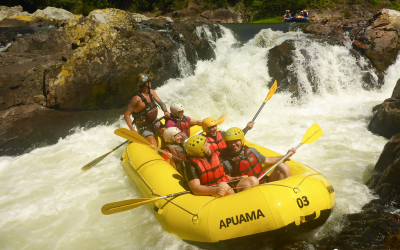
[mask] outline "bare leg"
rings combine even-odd
[[[154,137],[155,136],[148,136],[147,138],[147,142],[148,141],[153,145],[156,147],[157,147],[157,142]],[[159,152],[157,151],[159,150],[155,149],[154,148],[155,152]]]
[[[259,182],[257,178],[253,176],[250,176],[240,181],[237,185],[237,192],[240,192],[249,189],[253,186],[255,186],[259,185]]]
[[[274,170],[271,174],[268,179],[268,182],[271,182],[281,180],[290,177],[290,168],[287,164],[283,163],[280,163]]]

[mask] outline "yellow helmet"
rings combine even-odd
[[[307,12],[307,10],[303,10],[303,12]]]
[[[216,119],[211,118],[207,118],[202,121],[202,126],[203,130],[207,135],[209,132],[208,128],[215,125],[218,125],[216,121],[214,120]]]
[[[192,137],[188,139],[188,140],[185,144],[185,149],[188,154],[193,157],[204,157],[207,153],[207,151],[204,146],[206,139],[204,136],[198,135],[196,135]]]
[[[226,131],[224,140],[227,141],[232,141],[240,139],[242,143],[243,146],[244,144],[244,133],[240,128],[234,127],[232,128],[231,128]]]

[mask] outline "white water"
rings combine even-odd
[[[340,219],[343,214],[359,212],[364,204],[374,198],[364,183],[387,140],[368,131],[367,126],[372,114],[372,107],[390,96],[399,75],[400,59],[386,71],[385,85],[378,91],[366,91],[361,88],[361,72],[347,48],[314,42],[299,31],[286,33],[264,30],[242,47],[232,46],[237,43],[232,33],[224,28],[225,35],[215,42],[216,60],[198,62],[194,74],[190,75],[182,67],[183,78],[170,80],[156,91],[163,101],[169,104],[177,100],[186,106],[185,114],[195,119],[216,118],[227,112],[227,120],[221,127],[226,129],[232,126],[244,127],[261,105],[268,92],[267,84],[273,80],[268,74],[267,59],[268,50],[288,39],[296,39],[295,63],[291,67],[306,90],[300,103],[292,105],[289,93],[276,93],[267,103],[257,119],[255,128],[246,135],[247,139],[282,153],[299,143],[308,127],[317,122],[324,131],[324,136],[314,143],[302,146],[293,159],[304,163],[323,173],[334,186],[337,197],[337,203],[329,220],[324,226],[308,234],[301,239],[311,242],[333,232],[337,232],[344,226]],[[79,129],[54,145],[36,149],[29,153],[16,157],[0,157],[0,244],[2,249],[191,249],[197,248],[164,231],[147,205],[125,212],[107,216],[101,215],[100,208],[106,203],[142,196],[119,164],[122,148],[111,154],[95,167],[83,173],[80,169],[83,165],[108,152],[125,140],[112,134],[118,127],[127,127],[121,116],[120,122],[109,126],[99,126],[87,130]],[[315,81],[318,86],[318,93],[309,92],[310,84],[305,76],[304,67],[312,67]],[[313,60],[305,60],[301,51],[305,51]]]

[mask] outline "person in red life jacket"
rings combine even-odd
[[[157,143],[155,137],[158,128],[162,124],[159,122],[154,123],[157,119],[158,112],[158,108],[156,102],[160,106],[164,113],[164,117],[170,117],[170,114],[167,109],[165,104],[162,102],[153,89],[151,89],[151,83],[148,76],[141,74],[140,73],[139,78],[142,83],[139,87],[140,91],[136,92],[133,97],[124,115],[125,120],[130,130],[135,132],[146,138],[152,144],[157,147]],[[133,125],[134,123],[138,131],[137,132],[133,126]],[[132,123],[131,117],[130,119],[131,114],[134,119]]]
[[[231,176],[240,176],[245,175],[250,176],[254,176],[258,178],[265,173],[262,167],[262,164],[268,165],[272,165],[281,160],[285,156],[273,157],[265,157],[254,148],[247,147],[244,142],[244,132],[239,128],[234,127],[227,130],[225,134],[225,141],[227,142],[228,148],[224,151],[222,155],[226,160],[223,162],[225,166],[225,170],[227,174],[231,173]],[[280,163],[272,172],[270,176],[267,176],[260,180],[260,183],[277,181],[290,177],[290,169],[288,165],[284,163]],[[296,152],[296,148],[292,148],[287,152]]]
[[[220,151],[227,147],[227,145],[225,141],[224,140],[225,132],[223,131],[219,131],[217,125],[218,125],[214,118],[207,118],[202,121],[202,127],[206,137],[207,141],[210,145],[210,147],[211,151],[215,152],[219,155],[220,155]],[[246,125],[250,128],[248,129],[252,129],[254,125],[254,124],[253,120]]]
[[[167,144],[165,145],[164,150],[165,152],[169,153],[174,156],[179,158],[184,161],[186,157],[186,153],[184,149],[183,144],[184,140],[180,130],[176,127],[171,127],[164,130],[163,137]],[[168,155],[164,154],[163,153],[163,157],[166,161],[167,160],[176,170],[179,163],[179,160],[175,158],[169,157]]]
[[[207,142],[205,137],[200,135],[195,135],[186,142],[185,147],[188,157],[189,165],[188,163],[185,172],[186,178],[191,191],[196,195],[205,195],[220,196],[220,197],[234,194],[234,192],[227,183],[228,181],[241,179],[240,180],[237,185],[239,192],[250,188],[253,186],[258,185],[258,180],[254,177],[244,178],[244,176],[234,177],[227,176],[224,172],[223,164],[221,163],[217,153],[211,152],[209,144]]]
[[[184,106],[181,104],[176,102],[170,105],[170,107],[171,115],[169,119],[167,119],[165,127],[167,128],[172,127],[176,127],[182,131],[184,139],[185,141],[190,135],[190,127],[194,125],[200,125],[203,123],[199,120],[194,120],[189,117],[184,115]]]

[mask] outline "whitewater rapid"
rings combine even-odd
[[[208,61],[198,61],[194,70],[186,63],[184,50],[180,49],[175,58],[180,67],[182,77],[168,81],[156,90],[161,99],[169,105],[176,100],[185,106],[185,114],[195,119],[211,117],[217,118],[226,112],[227,118],[221,129],[227,129],[233,126],[244,127],[253,117],[263,102],[269,89],[267,85],[273,81],[268,72],[268,51],[286,40],[295,40],[294,62],[289,69],[296,75],[304,89],[301,101],[293,103],[289,93],[275,93],[257,118],[255,128],[246,135],[247,139],[283,154],[301,141],[306,130],[314,123],[318,123],[325,134],[316,142],[302,146],[293,159],[314,168],[325,175],[335,188],[337,201],[330,218],[322,227],[304,236],[302,240],[312,242],[341,229],[344,225],[340,219],[342,215],[360,211],[363,205],[375,197],[364,184],[387,140],[368,131],[367,127],[372,115],[372,108],[390,96],[399,77],[400,59],[385,72],[385,82],[381,90],[366,91],[362,87],[362,70],[358,65],[363,64],[351,55],[348,48],[322,43],[299,31],[283,32],[266,29],[261,31],[251,40],[244,44],[239,44],[233,33],[222,26],[223,37],[212,41],[216,57]],[[147,205],[125,212],[107,216],[101,214],[100,207],[109,202],[141,197],[140,193],[119,164],[123,148],[118,149],[90,170],[83,172],[79,169],[92,160],[110,151],[125,140],[113,134],[116,128],[127,127],[121,115],[120,121],[110,125],[100,125],[91,129],[74,128],[72,134],[50,146],[39,148],[17,157],[0,157],[0,243],[3,249],[151,249],[197,249],[197,247],[184,242],[179,238],[164,231]],[[312,87],[306,76],[305,67],[312,69],[314,82],[318,87],[318,93],[311,92]],[[205,27],[197,29],[198,36],[211,39],[212,35]],[[311,60],[305,59],[304,52]]]

